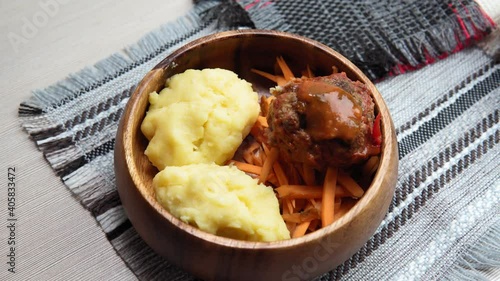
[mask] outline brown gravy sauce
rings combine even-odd
[[[362,111],[359,105],[355,101],[354,97],[349,93],[338,87],[322,81],[314,80],[307,80],[298,85],[297,94],[298,100],[306,103],[305,115],[307,124],[305,130],[315,141],[327,140],[336,138],[341,139],[347,142],[354,140],[359,133],[362,115]]]

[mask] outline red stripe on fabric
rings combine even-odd
[[[255,0],[255,1],[249,4],[244,7],[245,10],[249,10],[250,9],[259,3],[260,3],[260,0]],[[269,1],[268,1],[263,4],[259,7],[260,8],[258,9],[263,8],[269,5],[274,1],[271,0]]]
[[[459,38],[458,34],[455,34],[455,39],[457,43],[456,47],[452,51],[443,53],[435,57],[431,56],[428,51],[424,49],[425,58],[425,62],[414,66],[407,64],[400,64],[396,65],[389,71],[388,76],[394,76],[399,74],[403,74],[407,72],[419,69],[426,65],[431,64],[438,60],[444,59],[450,55],[458,52],[470,45],[474,42],[479,40],[483,38],[486,34],[485,32],[481,32],[473,22],[471,23],[474,33],[473,37],[468,31],[464,21],[458,14],[458,10],[451,5],[448,5],[455,14],[461,30],[465,36],[464,42]],[[493,26],[496,26],[495,22],[480,8],[479,11],[484,18]],[[464,10],[468,16],[470,16],[470,12],[467,7],[463,6]]]
[[[466,38],[466,42],[470,40],[471,37],[467,29],[463,20],[458,13],[458,12],[456,8],[454,8],[450,3],[449,6],[454,14],[455,14],[458,22]]]
[[[255,0],[255,1],[249,4],[244,7],[245,10],[248,10],[260,2],[260,0]]]

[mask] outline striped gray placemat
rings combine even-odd
[[[331,272],[319,278],[323,280],[345,279],[360,280],[420,280],[478,278],[480,271],[492,266],[500,266],[500,198],[499,149],[500,67],[478,49],[471,48],[461,51],[450,45],[449,57],[424,68],[432,60],[416,63],[413,67],[421,70],[386,79],[376,84],[390,108],[397,131],[400,154],[399,178],[394,199],[387,215],[375,234],[357,254]],[[139,237],[125,215],[116,190],[113,163],[114,140],[118,121],[133,89],[144,74],[169,53],[186,43],[201,36],[233,28],[250,27],[277,29],[315,36],[314,32],[299,28],[305,18],[291,20],[286,12],[295,2],[244,1],[199,1],[189,14],[145,36],[141,41],[125,50],[126,55],[116,54],[46,89],[35,91],[31,99],[20,105],[19,114],[24,128],[42,151],[49,163],[82,205],[93,214],[115,250],[138,277],[145,280],[190,280],[194,278],[156,255]],[[408,70],[417,53],[398,58],[396,50],[388,64],[364,65],[374,78],[396,72],[395,68]],[[283,280],[296,280],[312,278],[308,273],[309,264],[301,264],[284,273]],[[433,7],[433,1],[415,1],[408,4],[415,17],[419,17],[418,3],[432,3],[421,7]],[[455,43],[463,48],[475,38],[457,38]],[[453,27],[456,14],[465,13],[462,8],[448,20]],[[473,22],[464,20],[464,27],[473,30]],[[374,1],[353,1],[353,5],[370,4]],[[369,47],[359,62],[368,60]],[[472,7],[473,2],[462,1],[463,7]],[[444,25],[433,25],[436,32]],[[324,2],[325,8],[334,2]],[[323,14],[321,21],[328,22]],[[313,6],[323,4],[315,1]]]

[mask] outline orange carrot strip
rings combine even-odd
[[[279,86],[283,86],[287,84],[288,83],[288,79],[287,81],[284,77],[280,76],[277,76],[277,85]]]
[[[352,194],[353,197],[359,198],[364,194],[364,190],[359,186],[359,184],[354,181],[351,176],[346,173],[342,171],[339,171],[337,181],[338,179],[338,183],[342,185],[348,192]]]
[[[279,183],[277,178],[275,174],[274,173],[270,173],[266,181],[267,182],[268,182],[275,186],[279,186]]]
[[[276,83],[278,82],[277,76],[263,71],[257,70],[252,68],[251,71],[272,81]]]
[[[292,199],[285,199],[285,201],[284,201],[289,214],[293,213],[293,209],[294,209],[292,201]]]
[[[279,187],[275,188],[275,190],[280,198],[306,199],[322,198],[323,194],[323,186],[295,185],[280,185]],[[335,190],[335,197],[347,197],[352,195],[340,186],[337,186]]]
[[[310,221],[306,221],[306,222],[299,223],[292,234],[292,238],[296,238],[304,236],[305,234],[308,229],[311,222]]]
[[[287,199],[283,199],[282,202],[281,206],[282,208],[282,216],[285,215],[285,216],[292,213],[288,207],[287,207],[289,200]],[[291,235],[294,231],[296,226],[296,223],[285,221],[286,226],[290,233]]]
[[[229,162],[231,163],[237,167],[240,170],[244,172],[260,175],[262,170],[262,167],[238,161],[232,160]]]
[[[294,199],[294,212],[299,212],[305,209],[306,208],[306,204],[308,204],[308,200],[307,202],[306,199]]]
[[[261,145],[266,155],[266,156],[270,154],[270,151],[268,147],[263,142]]]
[[[286,175],[288,175],[288,180],[290,184],[301,184],[302,182],[302,180],[300,174],[297,170],[293,164],[289,163],[286,166]]]
[[[313,168],[305,164],[302,165],[303,169],[303,178],[306,184],[309,185],[315,185],[316,180],[315,177],[315,173]]]
[[[277,98],[273,96],[270,96],[266,98],[266,102],[267,102],[269,106],[273,100]]]
[[[253,125],[250,131],[250,134],[254,137],[256,141],[261,143],[265,141],[266,137],[265,136],[265,126],[269,126],[267,124],[267,120],[265,120],[265,117],[259,116],[257,120]],[[265,122],[265,124],[263,123],[261,122]]]
[[[259,121],[260,125],[266,128],[269,127],[266,117],[262,116],[258,116],[257,121],[258,123]]]
[[[285,80],[289,81],[290,80],[295,78],[293,72],[292,72],[282,56],[278,56],[276,60],[283,74]]]
[[[309,227],[309,231],[315,231],[318,226],[318,225],[320,221],[318,220],[313,220],[312,222],[311,220]]]
[[[337,184],[335,191],[335,196],[338,197],[352,197],[352,194],[345,189],[342,185]]]
[[[298,224],[306,221],[310,221],[315,220],[320,218],[319,214],[317,210],[313,208],[310,209],[299,213],[291,213],[283,214],[282,217],[286,222],[298,223]]]
[[[312,186],[290,185],[282,185],[274,189],[275,190],[280,198],[287,197],[299,199],[304,199],[321,198],[323,191],[321,186]]]
[[[270,105],[273,99],[275,99],[275,97],[273,96],[265,97],[267,96],[261,96],[261,100],[260,104],[261,108],[261,116],[262,116],[266,117],[269,111]]]
[[[321,206],[320,202],[318,202],[314,199],[310,199],[308,200],[311,205],[312,206],[318,210],[320,210],[320,206]]]
[[[244,151],[242,154],[242,156],[246,163],[254,165],[255,164],[254,159],[254,154],[252,154],[248,151]]]
[[[274,163],[278,158],[279,154],[278,149],[275,148],[271,148],[263,165],[259,180],[260,183],[264,183],[266,180],[269,174]]]
[[[281,185],[288,185],[288,179],[279,162],[280,161],[275,161],[273,165],[273,169],[277,177],[278,181],[280,184]]]
[[[334,220],[334,209],[335,193],[337,178],[338,170],[337,168],[329,167],[326,173],[323,188],[323,193],[322,200],[321,213],[322,227],[330,225]]]
[[[260,151],[260,149],[253,153],[252,156],[253,164],[262,167],[264,161],[262,160],[262,156],[263,152]]]

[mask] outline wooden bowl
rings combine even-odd
[[[393,123],[387,107],[380,94],[369,79],[355,66],[343,56],[324,45],[310,39],[291,34],[272,31],[242,30],[219,33],[202,38],[188,44],[169,55],[144,77],[131,97],[124,112],[116,138],[115,157],[116,182],[122,203],[131,222],[143,239],[158,253],[174,264],[195,275],[206,280],[299,280],[312,278],[333,269],[354,254],[372,235],[384,217],[392,199],[397,178],[398,158],[397,145]],[[309,64],[316,75],[329,75],[334,65],[353,80],[358,80],[366,84],[372,92],[376,108],[381,114],[383,141],[380,165],[372,183],[365,194],[353,208],[341,218],[329,226],[299,238],[274,242],[249,242],[220,237],[204,232],[175,218],[156,201],[151,182],[157,171],[144,154],[148,142],[141,132],[140,127],[148,107],[148,93],[162,89],[168,77],[186,70],[218,67],[231,70],[253,84],[255,90],[264,95],[274,84],[250,72],[251,68],[272,72],[275,60],[278,55],[283,56],[294,72],[299,73]]]

